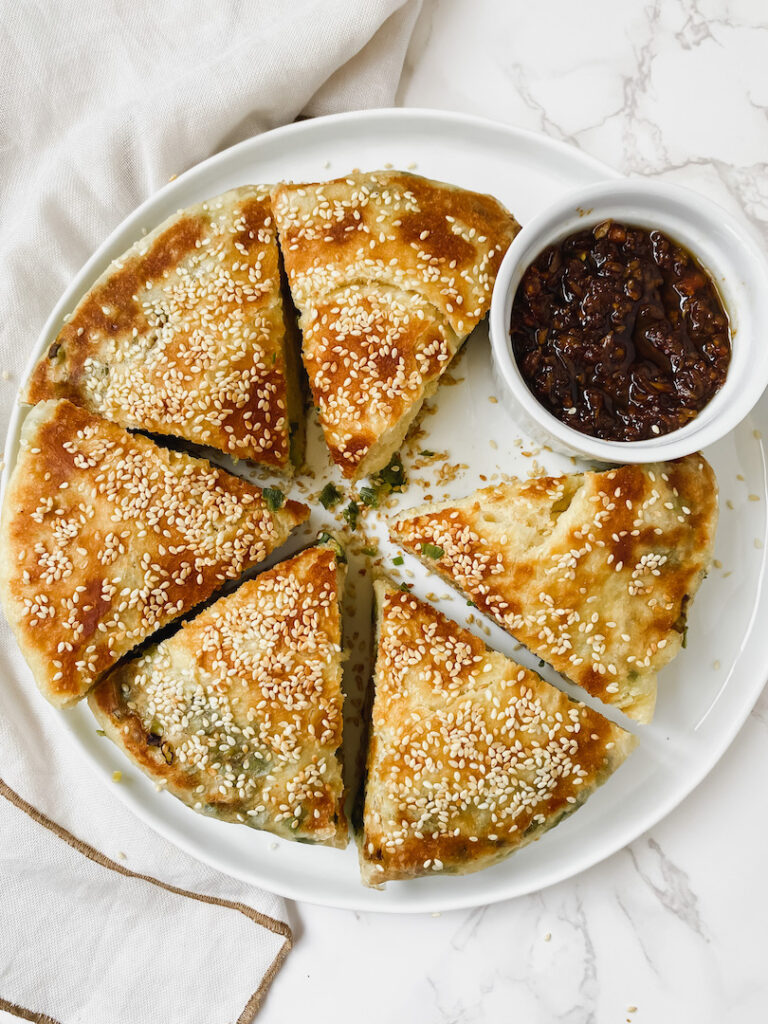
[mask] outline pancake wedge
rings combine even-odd
[[[398,171],[358,172],[328,183],[276,186],[273,203],[287,275],[303,335],[303,359],[330,454],[347,477],[354,478],[381,470],[400,446],[424,399],[435,391],[439,379],[469,333],[487,312],[498,267],[520,225],[495,198]]]
[[[177,213],[139,241],[108,268],[82,300],[34,370],[23,397],[29,403],[63,397],[125,427],[171,435],[282,470],[291,468],[292,429],[296,460],[300,461],[302,401],[298,383],[298,334],[292,308],[283,304],[278,249],[268,186],[244,186]]]
[[[635,744],[635,738],[586,706],[576,703],[533,673],[493,650],[426,603],[380,579],[376,583],[378,634],[371,736],[368,753],[361,860],[363,880],[370,885],[442,872],[467,873],[492,865],[539,836],[577,808],[619,766]]]
[[[586,691],[643,723],[652,720],[659,670],[676,656],[683,642],[687,611],[711,560],[718,516],[717,483],[712,469],[699,453],[673,462],[620,467],[606,471],[518,481],[479,490],[463,500],[426,505],[404,512],[391,525],[392,537],[445,578],[524,645]]]
[[[5,495],[1,524],[0,589],[4,610],[41,691],[55,705],[75,704],[118,659],[163,626],[205,600],[224,583],[259,563],[310,515],[307,507],[291,500],[271,511],[260,489],[199,459],[164,449],[66,401],[40,402],[25,419],[17,461]]]
[[[239,822],[289,838],[343,847],[347,840],[341,767],[335,753],[341,745],[342,721],[340,600],[345,572],[333,547],[317,545],[240,585],[235,592],[218,600],[168,639],[111,672],[89,695],[89,705],[104,731],[147,775],[197,811],[228,821]]]

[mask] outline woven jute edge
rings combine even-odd
[[[283,937],[284,941],[256,991],[252,994],[235,1024],[250,1024],[275,976],[293,945],[292,931],[287,924],[242,903],[222,899],[176,887],[151,876],[133,871],[107,857],[99,851],[77,838],[26,801],[0,779],[0,795],[82,855],[100,866],[124,876],[139,879],[179,896],[237,911],[257,924]],[[39,1024],[61,1024],[57,1020],[41,1012],[32,1011],[4,999],[0,995],[0,1008],[22,1019]]]

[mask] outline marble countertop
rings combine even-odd
[[[260,1024],[306,1019],[369,1022],[411,1021],[460,1023],[516,1021],[526,1024],[623,1022],[749,1024],[766,1019],[765,920],[768,916],[768,829],[752,795],[768,790],[768,697],[765,693],[732,746],[704,783],[667,819],[623,851],[573,879],[531,896],[469,911],[402,917],[336,911],[305,905],[288,905],[297,942],[258,1015]],[[426,0],[413,38],[398,97],[402,105],[446,108],[487,116],[561,139],[629,174],[650,175],[694,187],[751,220],[768,242],[768,16],[764,0],[586,0],[525,4],[518,0]]]

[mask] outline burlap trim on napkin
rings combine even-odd
[[[24,1020],[32,1022],[35,1024],[59,1024],[61,1023],[49,1016],[41,1013],[37,1013],[9,1002],[0,997],[0,1010],[8,1012]]]
[[[238,911],[256,923],[285,938],[284,942],[257,989],[249,999],[235,1024],[250,1024],[268,988],[292,946],[293,936],[289,926],[242,903],[225,900],[179,888],[147,875],[135,872],[113,861],[94,848],[78,839],[24,800],[0,778],[0,795],[81,854],[97,864],[122,875],[144,881],[175,894],[205,903]],[[22,1019],[39,1024],[60,1024],[55,1019],[41,1012],[34,1012],[7,1001],[0,996],[0,1008]]]

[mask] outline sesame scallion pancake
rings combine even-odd
[[[64,706],[77,702],[116,661],[163,626],[205,600],[221,586],[257,564],[287,539],[291,530],[310,515],[307,506],[286,500],[278,510],[268,507],[261,489],[200,459],[165,449],[64,400],[42,402],[28,413],[23,427],[18,456],[4,499],[1,525],[0,589],[4,610],[41,691],[54,704]]]
[[[624,466],[606,471],[517,481],[484,488],[462,500],[425,505],[403,512],[391,525],[391,536],[454,586],[529,649],[589,693],[643,723],[652,720],[659,670],[679,653],[685,633],[687,611],[711,560],[718,515],[717,486],[713,471],[702,455],[696,454],[673,462]]]
[[[88,702],[103,730],[150,778],[199,812],[273,832],[285,838],[343,846],[347,840],[341,766],[335,754],[341,745],[342,720],[340,600],[345,570],[332,546],[315,546],[270,569],[214,603],[169,638],[132,660],[121,664],[91,691]]]
[[[374,697],[367,765],[361,856],[362,880],[371,885],[445,872],[465,874],[491,865],[538,837],[577,808],[620,765],[635,744],[634,737],[589,708],[575,702],[530,671],[486,647],[483,642],[426,603],[380,579],[376,582],[378,633]]]
[[[292,430],[295,460],[300,461],[302,402],[297,375],[295,315],[283,302],[277,241],[268,186],[244,186],[177,213],[139,241],[110,266],[81,301],[35,368],[23,396],[28,403],[63,397],[125,427],[174,436],[279,469],[290,470]]]
[[[273,203],[285,265],[293,299],[301,314],[304,363],[330,453],[347,477],[355,478],[381,469],[400,446],[411,423],[467,336],[487,312],[498,267],[520,225],[495,198],[399,171],[358,172],[327,183],[276,186]]]

